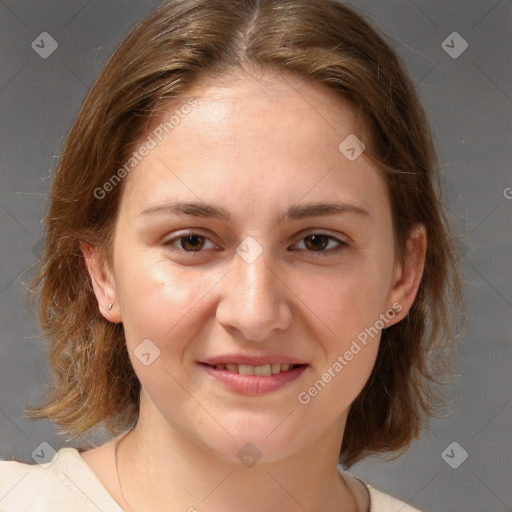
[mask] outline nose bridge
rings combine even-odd
[[[241,306],[254,310],[256,307],[261,313],[266,309],[270,311],[274,306],[276,299],[276,278],[275,273],[271,270],[272,258],[269,250],[261,248],[261,253],[253,259],[245,258],[242,252],[242,243],[236,258],[234,271],[235,277],[238,282],[238,287],[235,282],[234,292],[241,301]],[[250,251],[255,250],[252,247]]]
[[[286,294],[283,290],[283,283],[276,276],[276,271],[272,267],[272,259],[270,251],[262,250],[255,259],[246,257],[242,250],[235,256],[234,263],[224,295],[217,312],[217,320],[226,326],[236,327],[248,339],[262,339],[268,336],[270,332],[276,329],[285,329],[291,321],[291,314]],[[242,243],[239,249],[243,249]]]

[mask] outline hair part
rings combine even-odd
[[[375,367],[363,390],[351,405],[339,457],[346,467],[371,454],[405,450],[425,426],[442,398],[438,386],[444,376],[451,377],[452,351],[460,314],[465,312],[461,270],[442,199],[439,166],[429,124],[412,81],[396,53],[380,33],[352,9],[336,0],[179,0],[166,2],[136,26],[115,52],[86,97],[67,138],[49,194],[45,223],[45,248],[29,290],[39,303],[39,320],[48,344],[48,362],[54,376],[42,406],[26,410],[29,417],[51,419],[66,435],[77,436],[103,421],[114,436],[123,431],[138,417],[141,386],[129,360],[122,324],[111,324],[100,314],[84,259],[83,243],[104,251],[107,263],[111,266],[113,234],[125,179],[99,200],[94,193],[124,165],[137,144],[159,122],[170,107],[186,99],[188,91],[202,79],[234,73],[256,76],[266,71],[294,76],[324,86],[352,104],[358,114],[367,149],[364,153],[384,175],[392,209],[395,254],[403,264],[407,240],[416,223],[426,226],[427,250],[423,277],[414,303],[406,318],[383,331]]]

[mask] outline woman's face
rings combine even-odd
[[[140,162],[126,178],[114,239],[112,280],[105,281],[103,291],[116,302],[113,311],[104,313],[110,320],[123,321],[130,358],[142,386],[141,417],[228,459],[242,456],[249,442],[269,461],[296,452],[321,439],[339,439],[349,407],[367,381],[375,361],[382,327],[388,327],[403,317],[400,290],[394,285],[401,272],[394,260],[391,210],[385,182],[352,139],[340,144],[355,132],[354,115],[349,105],[325,88],[278,74],[268,81],[246,78],[202,83],[189,92],[191,108],[177,106],[177,115],[167,133],[161,127],[148,134],[147,151],[139,151]],[[284,364],[301,364],[287,370]],[[176,111],[171,108],[163,123]]]

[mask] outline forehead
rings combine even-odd
[[[246,133],[256,124],[265,123],[272,125],[275,118],[274,112],[279,111],[279,125],[292,125],[295,131],[300,128],[318,132],[330,131],[337,139],[340,135],[340,121],[361,137],[364,126],[351,103],[340,93],[320,83],[302,78],[291,72],[269,68],[261,72],[233,70],[222,74],[204,75],[176,101],[160,107],[165,109],[162,115],[155,117],[147,133],[151,133],[158,125],[167,124],[164,136],[181,124],[193,127],[194,130],[201,130],[201,135],[209,133],[212,121],[218,128],[226,128],[228,124],[242,120]],[[194,106],[191,110],[187,104],[193,99]],[[297,123],[297,116],[303,116],[301,122]],[[291,142],[294,133],[289,133]],[[272,123],[267,122],[272,118]],[[187,122],[183,123],[185,117]]]
[[[229,203],[236,200],[245,202],[275,199],[292,203],[305,194],[313,195],[327,192],[331,199],[338,199],[337,191],[345,189],[363,193],[372,180],[378,179],[374,168],[364,157],[351,162],[340,151],[339,144],[357,131],[355,111],[349,102],[324,86],[300,79],[292,75],[276,73],[270,76],[223,76],[206,78],[187,91],[183,98],[169,109],[161,119],[160,131],[151,130],[148,135],[155,140],[155,146],[130,174],[125,192],[139,210],[180,194],[188,199],[211,201],[212,197]],[[174,122],[164,130],[165,122],[174,116]],[[192,107],[183,108],[192,97],[194,102]],[[161,134],[161,141],[155,134]]]
[[[264,121],[264,117],[271,115],[274,111],[279,110],[280,123],[295,123],[297,115],[306,115],[301,126],[334,131],[339,128],[340,114],[346,124],[354,125],[355,117],[354,109],[347,99],[333,90],[319,83],[304,79],[290,73],[270,71],[257,77],[253,74],[239,74],[221,75],[203,79],[186,94],[195,98],[198,104],[198,108],[205,116],[209,110],[218,115],[224,110],[227,115],[236,112]]]

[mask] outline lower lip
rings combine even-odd
[[[308,365],[302,365],[290,370],[269,376],[243,375],[226,370],[222,370],[200,363],[202,367],[207,373],[220,381],[227,387],[235,392],[247,395],[260,395],[277,390],[298,378],[306,369]]]

